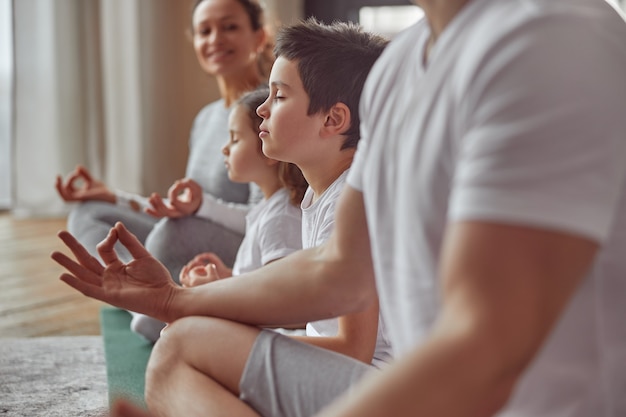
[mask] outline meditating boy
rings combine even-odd
[[[309,185],[302,202],[302,227],[303,248],[312,248],[327,241],[335,225],[335,206],[346,179],[360,135],[358,109],[362,88],[371,67],[387,44],[387,40],[363,32],[355,26],[341,23],[325,27],[312,19],[304,23],[285,28],[279,33],[275,49],[276,58],[270,77],[270,96],[256,111],[263,119],[260,136],[263,143],[263,151],[268,157],[293,163],[301,169]],[[386,339],[382,320],[377,325],[378,305],[373,305],[367,311],[351,316],[307,323],[307,336],[300,340],[354,357],[365,362],[381,366],[391,358],[391,348]],[[347,59],[353,64],[338,72],[336,65],[342,59]]]

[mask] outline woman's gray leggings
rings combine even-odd
[[[233,264],[243,236],[212,221],[192,216],[179,219],[157,219],[145,213],[103,202],[90,201],[77,205],[71,212],[68,218],[68,229],[89,252],[99,258],[95,246],[103,240],[116,222],[120,221],[146,246],[147,250],[167,267],[174,280],[178,282],[180,269],[196,255],[203,252],[215,252],[229,267]],[[120,259],[127,262],[132,258],[126,249],[118,243],[115,248]]]

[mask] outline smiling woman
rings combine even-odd
[[[273,57],[266,52],[271,48],[271,42],[268,42],[268,32],[264,29],[263,10],[257,1],[231,0],[197,0],[194,6],[191,27],[194,50],[201,68],[208,74],[215,76],[218,81],[222,97],[227,107],[244,92],[254,88],[267,73],[267,63],[271,64]]]

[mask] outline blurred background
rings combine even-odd
[[[191,0],[0,0],[0,209],[16,218],[64,217],[69,209],[57,195],[53,186],[55,175],[69,173],[79,162],[112,187],[146,195],[153,191],[164,193],[174,180],[183,176],[187,156],[189,132],[193,118],[201,107],[219,97],[215,80],[199,70],[187,32],[190,20]],[[407,0],[265,0],[271,23],[278,27],[312,15],[323,21],[348,20],[360,23],[368,29],[390,37],[422,16],[421,10]]]

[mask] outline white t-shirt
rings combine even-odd
[[[347,178],[348,171],[344,171],[313,204],[314,191],[308,188],[301,204],[302,212],[302,244],[304,249],[314,247],[322,244],[328,240],[334,227],[335,219],[335,207]],[[384,324],[381,317],[379,322],[376,346],[372,362],[373,366],[380,367],[392,360],[392,350],[385,331]],[[308,322],[306,329],[307,336],[336,336],[338,332],[338,318]]]
[[[237,253],[233,268],[233,276],[239,275],[257,269],[270,262],[283,257],[302,248],[301,227],[301,212],[300,208],[291,204],[289,200],[289,193],[283,187],[267,199],[260,202],[250,210],[246,217],[246,233]]]
[[[606,2],[595,0],[470,0],[440,35],[424,67],[424,48],[430,31],[425,21],[419,22],[392,41],[370,73],[361,99],[362,138],[347,182],[363,192],[381,306],[396,354],[407,352],[424,340],[439,311],[438,265],[445,226],[450,222],[474,219],[552,229],[590,238],[602,244],[593,267],[539,354],[521,380],[501,417],[607,417],[626,416],[626,93],[626,24]]]

